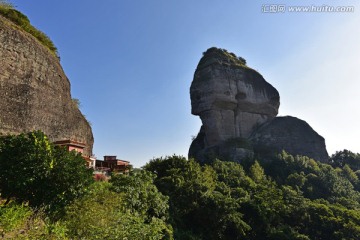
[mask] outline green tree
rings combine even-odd
[[[250,176],[256,183],[260,183],[264,181],[266,177],[264,173],[264,169],[261,166],[258,161],[254,161],[256,162],[250,167],[250,172],[249,174]]]
[[[343,168],[341,173],[340,174],[347,179],[355,186],[359,184],[359,179],[355,172],[348,166],[350,165],[345,164],[345,166]]]
[[[92,181],[92,171],[86,168],[84,160],[79,153],[69,152],[62,148],[55,148],[48,139],[45,134],[39,131],[35,131],[25,134],[16,135],[11,135],[0,138],[0,188],[1,196],[9,201],[13,199],[18,202],[28,202],[30,206],[39,207],[44,207],[49,210],[58,210],[83,193],[86,188]]]
[[[354,153],[348,150],[345,149],[341,151],[338,151],[330,157],[329,161],[332,166],[335,167],[339,167],[341,168],[347,165],[355,171],[360,169],[360,154],[358,153]]]
[[[68,237],[71,239],[138,239],[150,240],[172,239],[172,228],[162,219],[154,217],[150,219],[143,212],[139,212],[127,203],[127,197],[125,193],[118,193],[111,190],[111,184],[106,182],[96,182],[91,187],[88,193],[82,197],[76,200],[66,208],[66,215],[64,219],[64,223],[67,227],[68,231]],[[144,190],[140,187],[129,184],[123,187],[134,187],[136,191]]]
[[[212,167],[215,171],[217,175],[217,180],[226,184],[226,186],[230,187],[231,188],[236,188],[241,187],[247,189],[253,182],[246,174],[244,169],[243,169],[242,165],[239,164],[234,162],[226,162],[218,160],[216,160],[212,165]]]
[[[170,197],[170,212],[171,222],[174,228],[174,235],[176,239],[243,239],[250,229],[249,225],[243,220],[243,214],[239,211],[242,201],[248,198],[247,192],[240,186],[250,186],[253,181],[247,177],[244,171],[240,165],[235,163],[227,163],[215,161],[216,168],[209,166],[202,166],[197,162],[177,156],[154,159],[144,167],[144,168],[157,174],[155,182],[161,191]]]
[[[216,160],[210,165],[201,166],[199,163],[176,156],[154,159],[144,167],[157,175],[155,182],[161,192],[169,197],[171,223],[174,228],[175,239],[247,239],[251,240],[278,239],[318,240],[322,239],[351,240],[359,239],[360,229],[360,202],[359,193],[354,187],[358,182],[358,175],[348,166],[335,169],[330,165],[317,162],[307,157],[299,156],[292,156],[284,152],[271,159],[260,159],[247,168],[247,173],[240,164]]]
[[[161,194],[153,183],[155,176],[151,173],[142,169],[141,171],[132,171],[129,175],[125,175],[119,174],[112,177],[110,181],[111,185],[111,190],[117,193],[123,193],[123,200],[128,209],[135,212],[140,213],[148,218],[149,222],[153,217],[160,218],[164,220],[168,220],[168,197]]]
[[[92,169],[87,168],[84,160],[80,153],[73,151],[69,151],[62,147],[55,147],[53,152],[53,156],[54,160],[50,169],[48,177],[46,180],[48,189],[47,193],[50,197],[47,202],[44,202],[49,204],[50,210],[57,210],[57,208],[61,209],[70,203],[75,199],[81,196],[86,192],[89,185],[93,183],[93,173]]]

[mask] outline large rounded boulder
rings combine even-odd
[[[325,139],[312,129],[308,123],[295,117],[288,116],[284,117],[277,117],[259,127],[255,133],[249,138],[253,145],[254,151],[259,154],[273,154],[281,152],[283,150],[293,155],[300,155],[307,156],[316,160],[324,162],[327,162],[329,157],[326,148]]]

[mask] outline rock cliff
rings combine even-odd
[[[289,153],[295,155],[304,155],[320,161],[326,162],[328,159],[328,154],[326,150],[325,142],[324,138],[314,131],[308,123],[295,117],[286,116],[288,117],[277,117],[261,126],[250,138],[251,142],[253,143],[254,151],[257,152],[273,153],[282,151],[284,149]]]
[[[72,99],[70,93],[70,82],[64,73],[57,57],[34,37],[7,19],[0,16],[0,94],[1,98],[0,107],[0,134],[16,134],[36,130],[42,130],[53,141],[69,139],[84,143],[88,146],[84,149],[85,154],[92,155],[93,140],[93,136],[91,127]]]
[[[256,149],[260,149],[260,145],[267,144],[265,140],[261,142],[262,134],[268,135],[267,128],[278,127],[278,123],[283,121],[274,119],[278,113],[280,99],[278,91],[270,84],[256,71],[248,67],[244,59],[222,49],[210,48],[203,55],[196,69],[190,89],[190,93],[192,109],[192,114],[199,116],[202,122],[201,130],[191,145],[189,151],[189,157],[194,157],[201,161],[205,161],[210,155],[237,161],[240,159],[254,154],[252,141],[256,141]],[[318,134],[307,125],[302,125],[305,130],[303,135],[292,135],[284,130],[272,138],[271,146],[278,150],[282,148],[292,153],[319,157],[312,152],[320,150],[319,160],[324,160],[326,151],[324,140],[319,138],[312,138]],[[305,141],[296,142],[299,138],[310,138],[318,147],[314,148]],[[285,119],[286,124],[290,125],[296,121]],[[291,142],[283,144],[285,140]],[[302,146],[295,147],[296,143]],[[258,132],[258,128],[263,131]]]
[[[206,146],[212,146],[218,144],[227,139],[237,137],[248,138],[252,132],[254,127],[274,118],[278,114],[279,100],[279,94],[275,88],[264,80],[264,79],[259,73],[252,69],[247,67],[243,61],[232,54],[220,49],[214,48],[210,48],[205,52],[196,69],[193,81],[190,88],[190,92],[192,108],[192,114],[200,116],[205,133],[205,140]]]

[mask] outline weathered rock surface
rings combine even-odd
[[[93,143],[93,136],[91,128],[89,124],[76,105],[72,100],[70,93],[70,83],[68,79],[65,75],[58,59],[45,47],[41,44],[31,35],[25,32],[6,19],[0,16],[0,94],[1,98],[0,107],[0,134],[16,134],[36,130],[42,130],[52,141],[70,139],[87,144],[84,154],[91,155]]]
[[[304,121],[294,117],[286,116],[288,117],[278,117],[262,125],[250,138],[251,142],[253,143],[254,151],[267,154],[275,153],[284,150],[293,155],[300,155],[307,156],[316,160],[325,162],[329,159],[325,144],[325,139],[312,129],[310,125]]]
[[[240,137],[245,138],[249,137],[256,126],[274,118],[278,114],[279,100],[279,95],[276,89],[264,80],[264,79],[259,73],[252,69],[247,67],[243,62],[234,55],[220,49],[214,48],[210,48],[204,54],[197,67],[190,90],[192,109],[192,114],[200,116],[203,124],[205,139],[205,146],[213,146],[218,144],[227,139]]]
[[[204,161],[215,156],[226,160],[239,161],[244,158],[251,156],[263,147],[268,148],[272,146],[274,151],[285,150],[293,154],[305,155],[323,161],[327,159],[327,154],[324,139],[314,131],[305,122],[291,118],[275,118],[280,104],[279,92],[257,72],[247,66],[245,60],[225,50],[216,48],[210,48],[205,52],[198,65],[190,89],[190,93],[192,108],[192,114],[197,115],[201,118],[202,122],[201,130],[190,146],[189,157],[193,157],[200,161]],[[273,129],[279,130],[278,136],[273,133]],[[284,124],[284,129],[281,129],[281,124]],[[253,149],[253,140],[256,147]]]
[[[194,158],[200,162],[207,162],[212,160],[216,158],[226,161],[232,161],[239,162],[246,158],[250,158],[254,156],[254,152],[252,146],[248,140],[241,138],[231,138],[220,143],[216,145],[205,147],[205,134],[204,129],[202,126],[198,136],[194,140],[191,145],[189,151],[189,158]]]

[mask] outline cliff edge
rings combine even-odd
[[[91,155],[94,140],[91,127],[89,123],[82,114],[71,97],[70,90],[70,83],[61,66],[59,60],[53,52],[32,35],[24,30],[12,21],[4,17],[0,16],[0,94],[1,98],[0,107],[0,134],[17,134],[34,130],[42,130],[52,141],[65,140],[71,140],[87,144],[83,152],[87,155]]]

